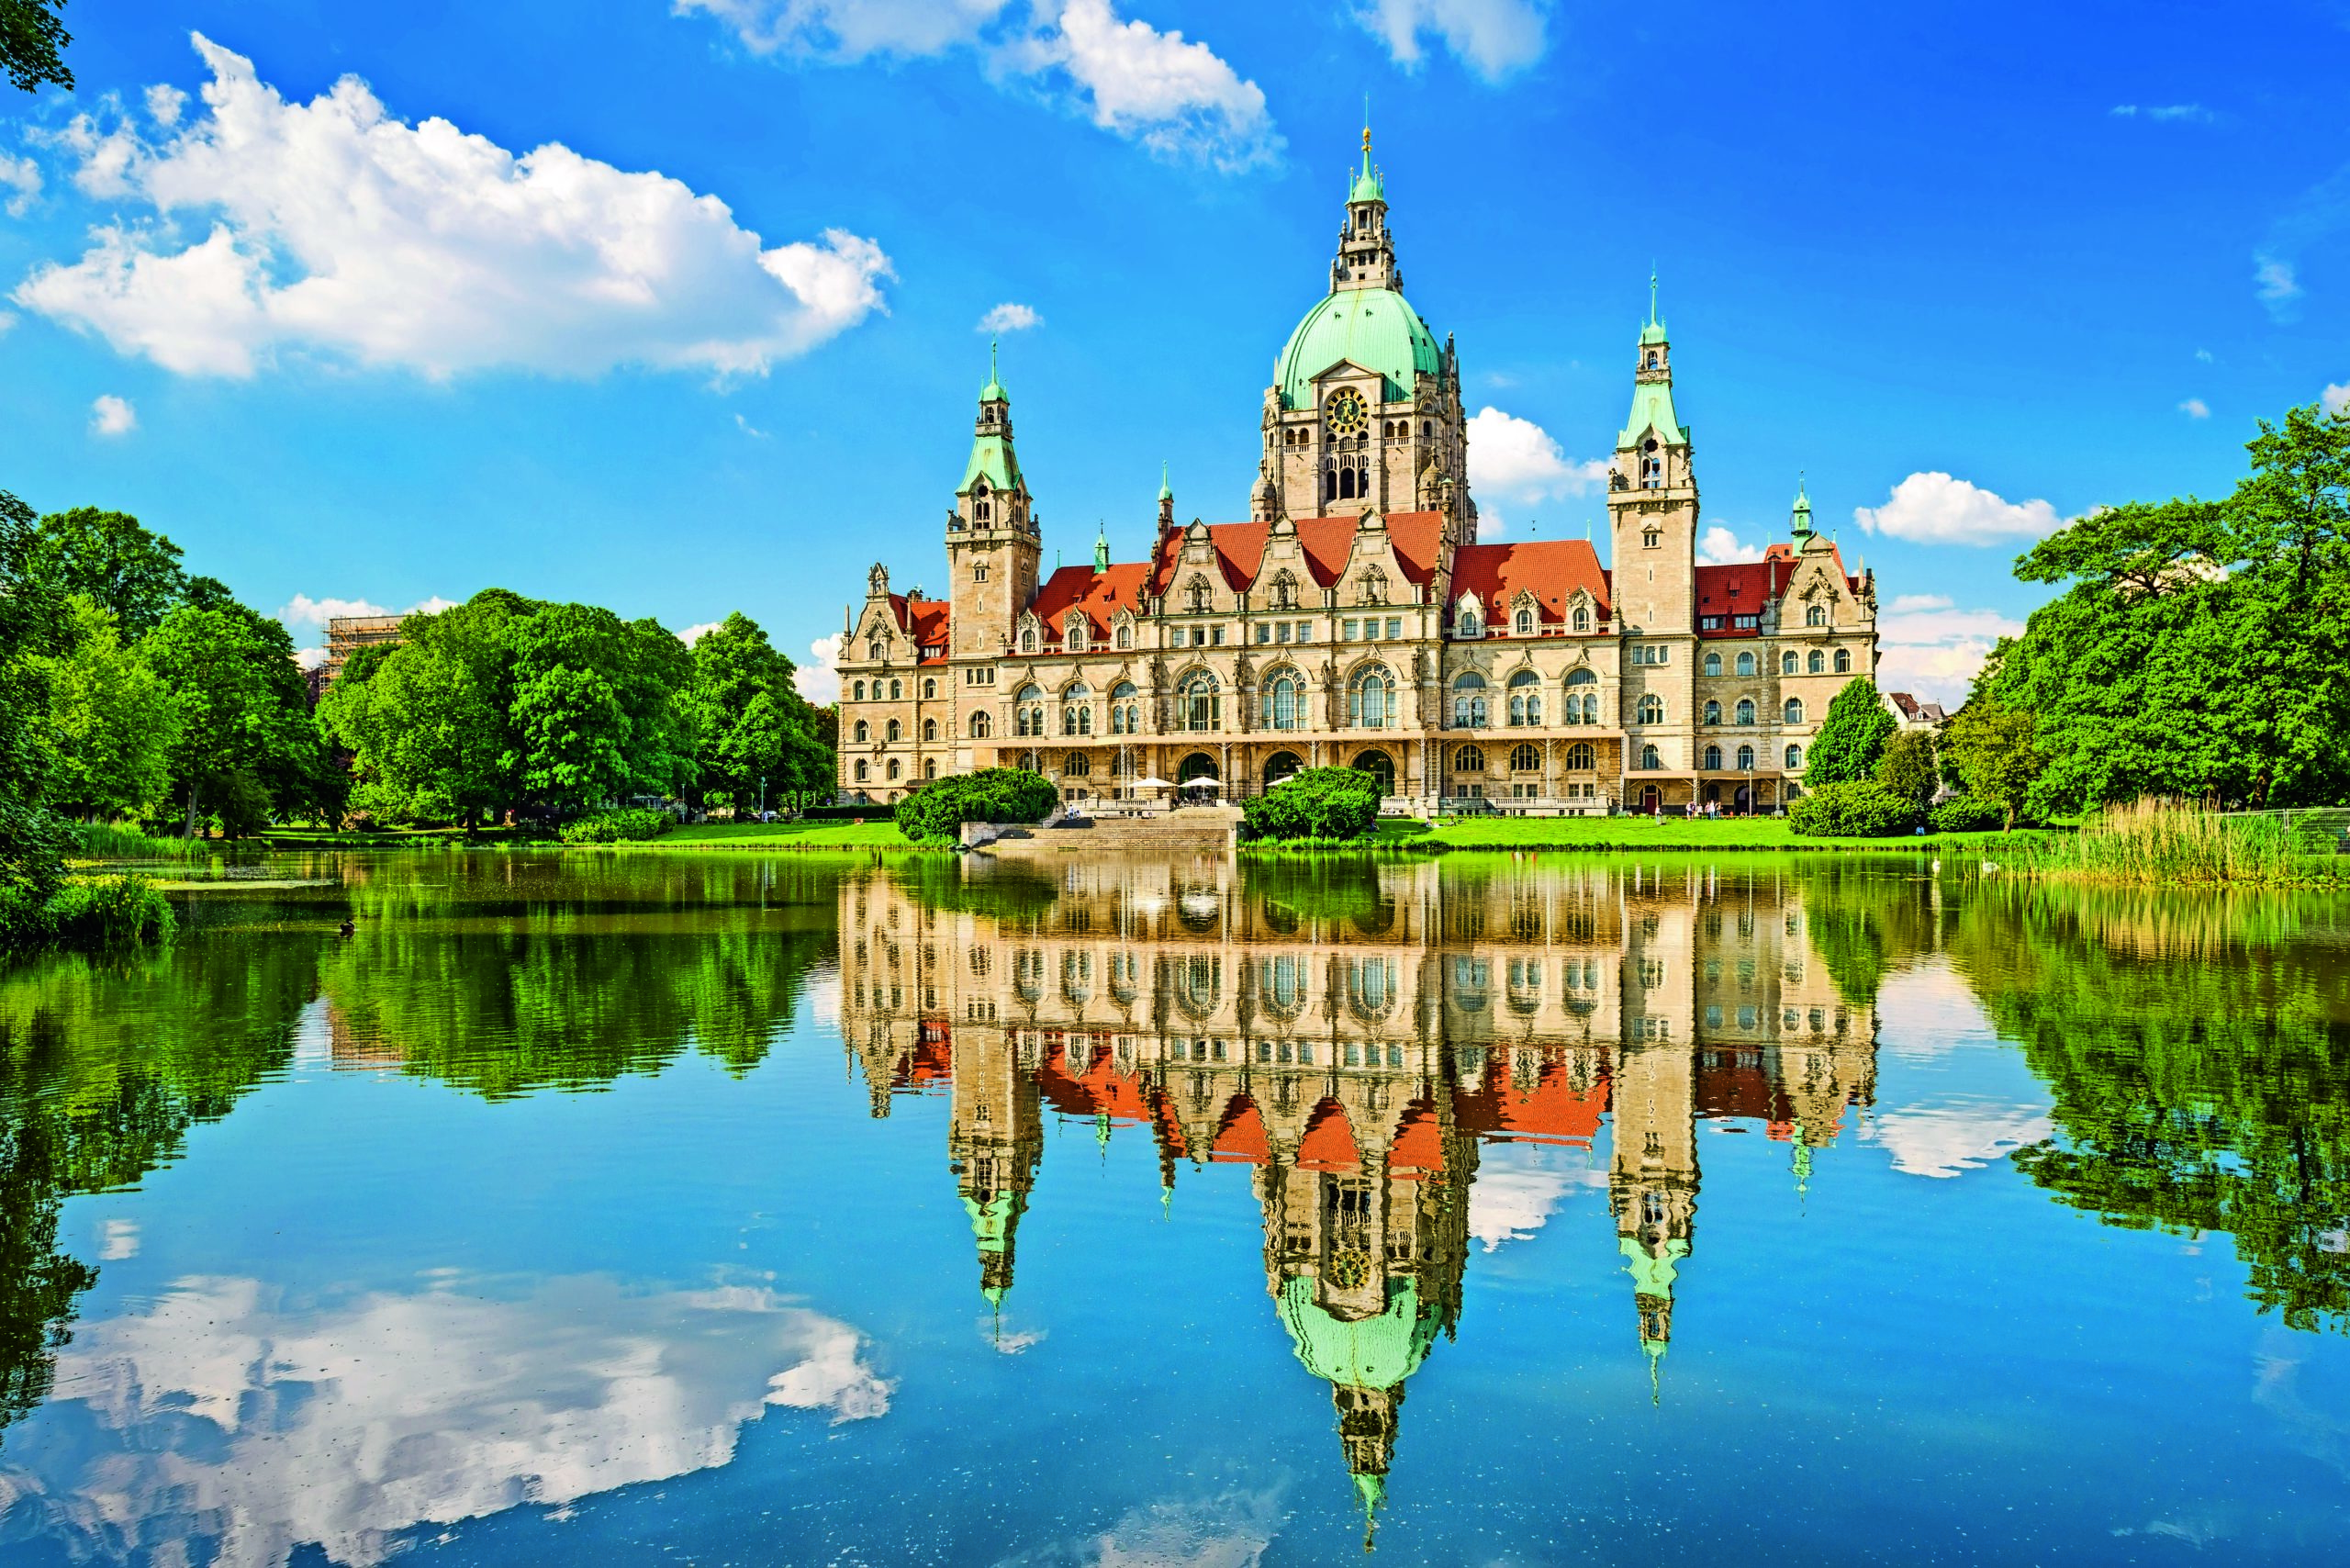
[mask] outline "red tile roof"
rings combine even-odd
[[[1609,582],[1589,541],[1541,541],[1518,543],[1496,543],[1464,546],[1455,552],[1452,591],[1456,597],[1473,590],[1486,609],[1489,622],[1506,627],[1511,606],[1520,591],[1532,591],[1539,606],[1539,620],[1547,624],[1563,624],[1566,601],[1579,589],[1590,593],[1603,620],[1609,616]]]
[[[1408,580],[1423,587],[1432,579],[1440,554],[1443,521],[1441,512],[1385,513],[1384,521],[1398,564]],[[1348,516],[1295,520],[1298,541],[1317,585],[1326,588],[1336,583],[1350,556],[1360,519]],[[1227,586],[1237,590],[1249,588],[1258,575],[1271,526],[1265,521],[1210,525],[1208,531]],[[1169,533],[1152,564],[1152,593],[1168,593],[1182,545],[1182,530]]]
[[[1097,574],[1091,566],[1061,566],[1041,586],[1031,608],[1058,635],[1064,614],[1073,607],[1083,610],[1094,636],[1105,638],[1110,634],[1110,617],[1122,607],[1140,615],[1149,566],[1144,563],[1113,564],[1106,572]]]
[[[1706,637],[1737,637],[1758,635],[1759,626],[1736,627],[1729,618],[1738,615],[1759,615],[1765,603],[1783,596],[1799,564],[1799,556],[1785,541],[1770,544],[1761,561],[1718,565],[1699,565],[1695,569],[1696,614],[1700,618],[1699,635]],[[1861,590],[1858,579],[1844,574],[1840,552],[1831,544],[1830,553],[1837,572],[1855,595]],[[1722,625],[1706,629],[1703,617],[1722,617]]]
[[[926,599],[910,601],[904,595],[891,594],[889,598],[892,615],[898,626],[914,641],[919,650],[934,647],[940,650],[936,656],[921,657],[921,662],[934,663],[943,662],[948,639],[948,623],[951,606],[946,600]]]

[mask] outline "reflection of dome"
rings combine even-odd
[[[1409,1277],[1388,1282],[1386,1309],[1375,1316],[1354,1322],[1341,1321],[1314,1300],[1315,1280],[1302,1275],[1283,1282],[1277,1310],[1293,1340],[1299,1359],[1315,1376],[1337,1384],[1363,1388],[1394,1388],[1417,1370],[1432,1344],[1438,1329],[1438,1313],[1422,1311],[1416,1281]]]
[[[1304,316],[1277,361],[1274,379],[1284,409],[1310,408],[1315,400],[1311,379],[1343,360],[1383,375],[1388,398],[1410,397],[1417,373],[1436,374],[1440,368],[1439,350],[1428,328],[1400,293],[1382,287],[1342,289],[1326,296]]]

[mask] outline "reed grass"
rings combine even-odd
[[[153,836],[128,823],[77,823],[73,826],[73,858],[113,860],[134,859],[185,859],[207,857],[214,849],[201,840]]]
[[[2273,886],[2341,881],[2337,857],[2310,853],[2299,845],[2281,819],[2264,815],[2224,815],[2174,799],[2144,798],[2109,810],[2075,834],[2033,845],[2022,868],[2042,875],[2074,880],[2136,884]]]

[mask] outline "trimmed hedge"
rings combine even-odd
[[[599,813],[572,822],[560,829],[560,838],[566,844],[600,844],[650,840],[669,831],[676,823],[668,812],[652,810],[619,810]]]
[[[1302,768],[1286,781],[1243,803],[1243,815],[1252,837],[1280,839],[1349,840],[1370,836],[1376,829],[1381,796],[1378,779],[1370,773],[1345,766]]]
[[[953,776],[923,785],[896,802],[894,822],[908,839],[916,843],[955,840],[964,822],[1035,823],[1048,815],[1059,800],[1057,787],[1042,775],[1023,769],[995,767]],[[880,808],[867,808],[878,816]]]
[[[1960,797],[1932,807],[1928,815],[1928,824],[1935,833],[1966,833],[1998,831],[2005,825],[2005,812],[1997,804],[1965,797]]]
[[[1919,823],[1920,813],[1916,802],[1869,778],[1825,784],[1797,799],[1789,808],[1789,825],[1796,834],[1835,837],[1875,837],[1909,833]]]

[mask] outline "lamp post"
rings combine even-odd
[[[763,775],[760,779],[760,790],[758,818],[763,823],[766,818],[765,799],[767,781]]]

